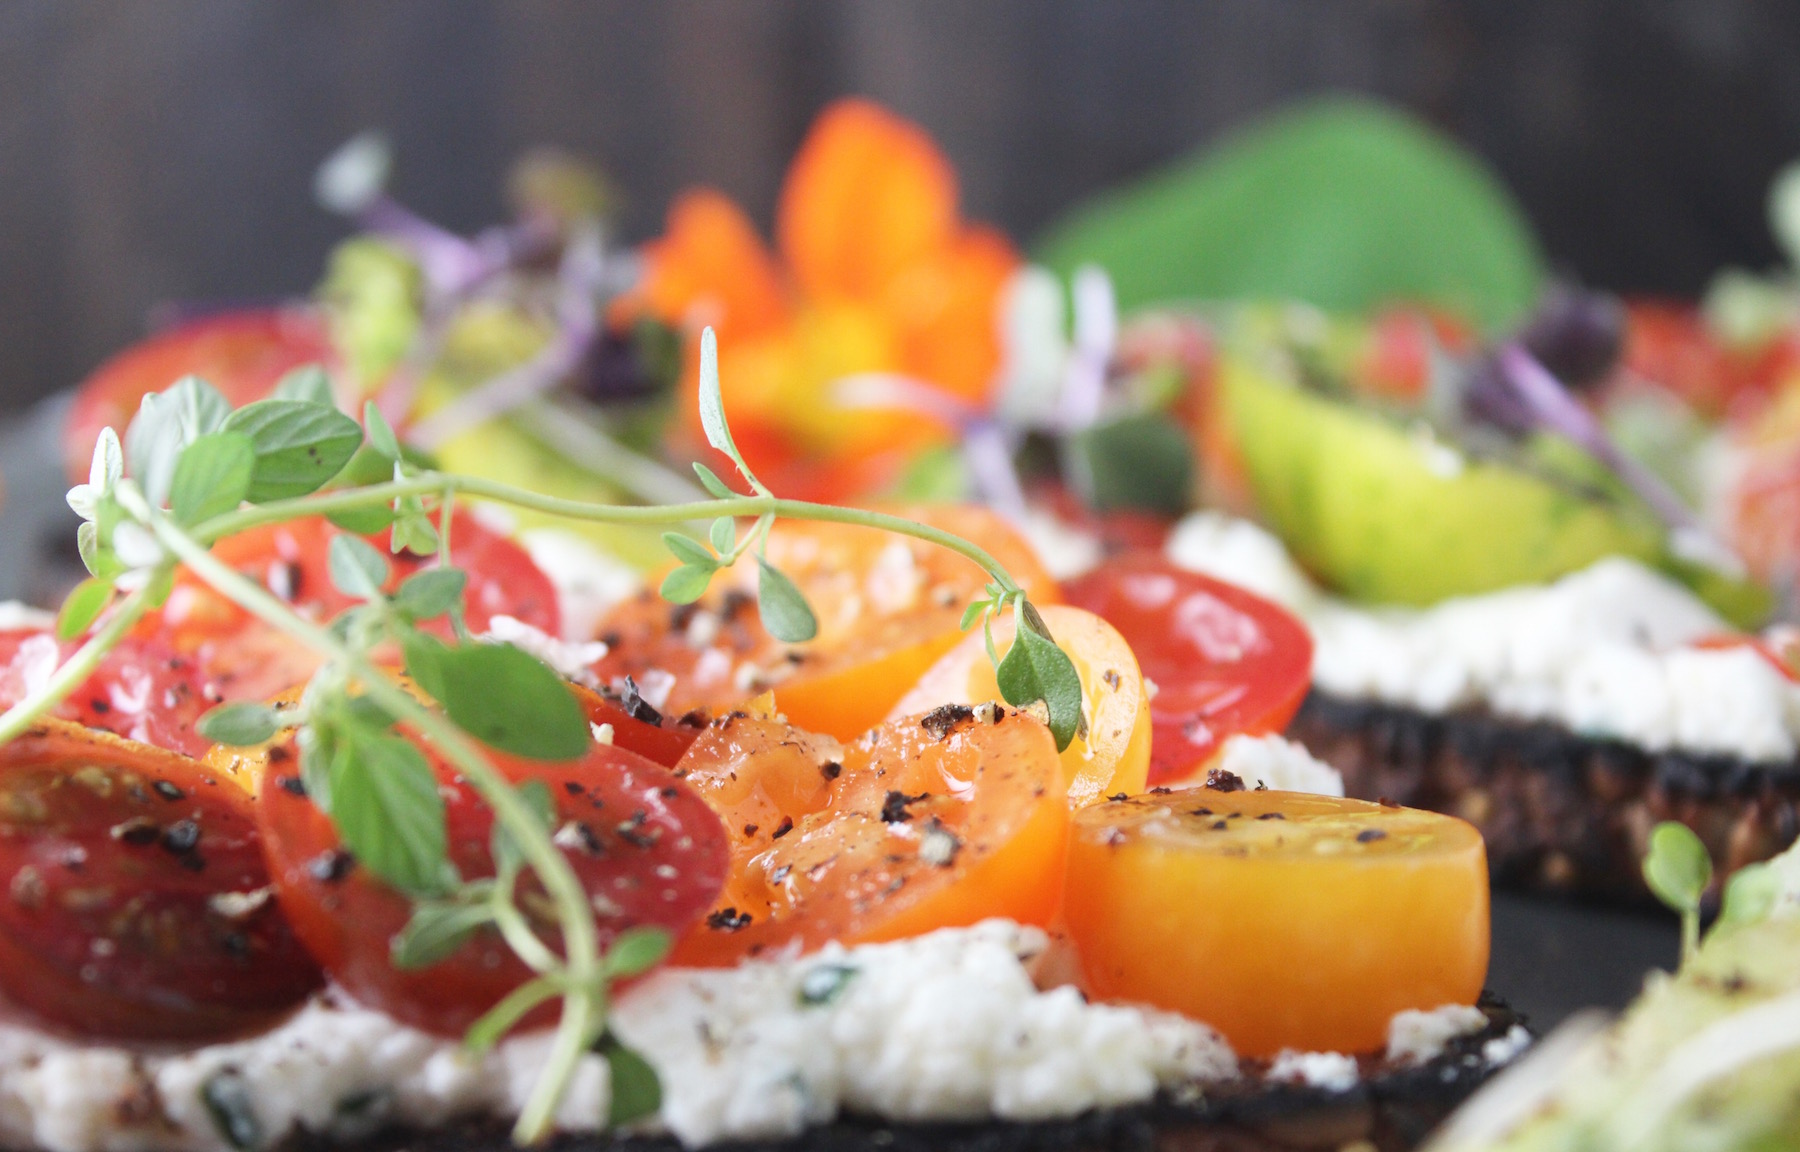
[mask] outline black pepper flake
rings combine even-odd
[[[152,785],[154,791],[163,799],[169,801],[178,801],[186,798],[186,792],[168,780],[158,779]]]
[[[745,837],[753,837],[759,829],[759,825],[755,823],[746,823],[743,827],[743,833]]]
[[[771,873],[768,879],[771,884],[781,884],[791,874],[792,866],[784,864]]]
[[[1174,790],[1166,786],[1161,786],[1150,789],[1149,795],[1165,795],[1169,794]]]
[[[841,774],[844,766],[838,761],[827,761],[820,766],[820,771],[825,780],[836,780]]]
[[[921,727],[936,740],[943,740],[960,725],[973,719],[974,713],[970,706],[959,704],[945,704],[926,714],[920,721]]]
[[[199,825],[193,821],[183,819],[170,825],[162,832],[161,845],[165,850],[177,855],[181,855],[193,852],[200,840],[201,832]]]
[[[771,834],[771,838],[777,840],[783,837],[791,831],[794,826],[794,822],[790,816],[784,816],[778,825]]]
[[[1120,792],[1110,795],[1107,799],[1111,802],[1122,802],[1130,798],[1126,792]]]
[[[899,791],[888,791],[879,814],[884,823],[906,823],[911,819],[908,806],[928,798],[930,793],[923,793],[911,796]]]
[[[220,943],[227,952],[236,958],[246,958],[250,953],[250,941],[244,933],[235,931],[224,933],[220,938]]]
[[[1384,808],[1398,808],[1402,806],[1397,802],[1384,795],[1377,798],[1378,805]]]
[[[1213,810],[1208,807],[1202,806],[1190,810],[1190,815],[1201,816],[1210,816],[1214,815]]]
[[[282,776],[277,778],[277,787],[291,795],[302,798],[307,797],[307,790],[303,780],[297,776]]]
[[[1387,833],[1381,829],[1369,828],[1358,833],[1356,839],[1360,843],[1371,843],[1386,838]]]
[[[312,859],[306,866],[308,874],[318,882],[334,884],[340,882],[351,872],[355,865],[355,858],[351,853],[337,849],[327,851]]]
[[[639,687],[630,675],[623,677],[623,689],[620,696],[621,707],[634,719],[653,726],[660,726],[662,722],[661,712],[641,698]]]
[[[1276,820],[1285,820],[1285,815],[1279,812],[1268,812],[1259,815],[1257,819],[1261,821]]]
[[[1102,678],[1103,682],[1110,688],[1116,691],[1120,688],[1122,682],[1121,678],[1116,670],[1109,669],[1103,673]]]
[[[617,648],[622,642],[622,635],[616,631],[609,631],[599,635],[598,640],[608,648]]]
[[[96,697],[89,700],[90,707],[97,715],[105,715],[109,713],[111,709],[110,702],[104,698],[100,697]]]
[[[564,785],[565,790],[569,795],[578,796],[582,794],[584,790],[583,786],[579,781],[573,780],[565,780]]]
[[[1210,769],[1202,786],[1208,789],[1226,792],[1244,791],[1246,787],[1244,780],[1237,774],[1221,769]]]
[[[161,829],[158,824],[144,817],[134,817],[111,827],[110,834],[113,839],[133,846],[145,846],[155,843],[161,835]]]
[[[736,616],[755,603],[755,597],[743,590],[734,588],[727,591],[722,598],[719,611],[723,619],[728,623],[734,620]]]
[[[281,763],[290,759],[292,754],[286,746],[276,745],[268,749],[267,756],[271,763]]]
[[[706,919],[707,926],[713,930],[727,932],[736,932],[750,925],[753,918],[749,912],[740,912],[733,906],[727,906],[711,912]]]
[[[633,846],[643,849],[651,848],[658,842],[659,836],[658,830],[654,829],[646,831],[644,825],[647,818],[647,811],[638,808],[633,814],[631,818],[618,824],[616,829],[620,839]]]
[[[696,708],[685,713],[678,719],[677,726],[697,730],[706,728],[710,722],[710,714],[704,708]]]
[[[665,786],[659,789],[659,795],[664,799],[674,799],[680,794],[679,789],[673,786]]]
[[[1227,820],[1221,819],[1215,821],[1209,826],[1211,830],[1223,831],[1228,828]]]
[[[684,632],[701,609],[697,603],[690,603],[671,605],[669,612],[669,625],[671,632]]]

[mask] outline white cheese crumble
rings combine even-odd
[[[1098,565],[1103,557],[1103,549],[1098,537],[1066,522],[1048,509],[1031,506],[1016,525],[1046,571],[1057,580],[1067,580],[1081,575]]]
[[[0,601],[0,631],[44,631],[55,627],[55,614],[28,605],[16,600]]]
[[[1389,1060],[1399,1064],[1416,1065],[1427,1063],[1441,1055],[1451,1040],[1483,1030],[1488,1024],[1486,1015],[1478,1008],[1466,1005],[1449,1004],[1430,1011],[1408,1010],[1397,1013],[1389,1022],[1386,1055]]]
[[[1790,761],[1800,749],[1800,688],[1754,651],[1744,647],[1696,648],[1693,642],[1732,631],[1706,605],[1681,585],[1627,558],[1608,558],[1551,583],[1447,600],[1426,609],[1361,607],[1314,590],[1273,536],[1252,524],[1208,512],[1184,518],[1169,540],[1167,554],[1176,564],[1235,582],[1282,603],[1308,622],[1315,640],[1314,685],[1336,696],[1376,700],[1433,713],[1479,704],[1510,718],[1558,723],[1582,735],[1630,742],[1653,752],[1671,749],[1731,755],[1752,761]]]
[[[640,573],[575,533],[559,528],[534,528],[519,534],[518,541],[556,589],[563,640],[587,640],[596,634],[601,620],[612,607],[636,594],[644,584]]]
[[[608,654],[608,644],[596,641],[566,641],[550,635],[531,625],[506,615],[497,615],[490,619],[488,629],[477,637],[513,645],[534,656],[567,678],[592,686],[596,683],[590,667]]]
[[[1147,1100],[1162,1088],[1231,1079],[1238,1071],[1230,1046],[1205,1025],[1151,1009],[1088,1003],[1071,987],[1039,991],[1029,966],[1049,944],[1042,931],[999,920],[887,944],[840,948],[717,970],[664,969],[622,993],[610,1022],[616,1033],[657,1067],[664,1093],[660,1124],[688,1145],[792,1135],[847,1110],[903,1121],[980,1118],[1038,1119]],[[481,1059],[470,1056],[458,1042],[414,1030],[376,1012],[327,995],[262,1036],[181,1053],[157,1054],[63,1040],[17,1023],[0,1024],[0,1146],[41,1148],[49,1152],[221,1152],[231,1146],[220,1122],[247,1125],[258,1145],[272,1146],[299,1129],[349,1139],[391,1122],[428,1127],[467,1117],[512,1117],[521,1109],[548,1054],[549,1031],[511,1037]],[[610,1089],[605,1061],[585,1056],[556,1121],[564,1131],[596,1131],[608,1113]]]
[[[1358,1082],[1358,1063],[1352,1055],[1335,1052],[1306,1052],[1284,1049],[1276,1056],[1267,1073],[1268,1079],[1279,1082],[1297,1083],[1333,1092],[1345,1092],[1355,1087]]]
[[[1218,759],[1218,769],[1237,775],[1250,790],[1260,787],[1274,790],[1311,793],[1340,797],[1345,795],[1343,780],[1338,770],[1314,758],[1304,746],[1277,735],[1255,736],[1239,734],[1231,737],[1225,742]]]

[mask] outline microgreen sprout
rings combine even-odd
[[[1685,963],[1698,949],[1701,900],[1712,879],[1713,866],[1705,845],[1691,829],[1679,822],[1666,821],[1656,825],[1650,836],[1648,852],[1642,867],[1644,878],[1653,894],[1682,917],[1682,956]]]
[[[700,598],[716,572],[754,555],[762,620],[772,636],[792,644],[812,639],[818,623],[800,588],[767,557],[768,534],[780,518],[879,528],[951,549],[983,567],[991,581],[962,617],[965,629],[1010,610],[1016,620],[1016,642],[996,664],[1002,696],[1017,707],[1041,700],[1060,750],[1082,725],[1080,680],[1023,590],[980,546],[928,525],[884,513],[779,499],[758,479],[735,445],[724,413],[712,331],[702,342],[701,414],[708,441],[734,463],[751,492],[739,494],[701,464],[695,470],[710,499],[660,506],[601,505],[553,498],[486,479],[438,472],[417,463],[375,404],[366,405],[362,425],[333,406],[331,380],[310,368],[284,378],[275,395],[234,411],[215,388],[191,376],[146,399],[122,441],[109,429],[99,437],[88,482],[68,494],[82,522],[78,542],[90,576],[70,594],[59,617],[59,633],[88,638],[44,683],[0,716],[0,744],[15,738],[85,681],[108,651],[169,594],[178,567],[324,659],[294,705],[230,702],[202,717],[200,731],[220,744],[255,745],[294,731],[304,788],[363,867],[414,903],[412,917],[390,946],[397,967],[424,967],[448,957],[478,929],[493,928],[535,974],[474,1024],[464,1040],[473,1051],[485,1050],[545,1002],[561,1000],[561,1016],[544,1069],[518,1120],[514,1138],[526,1144],[544,1138],[580,1058],[597,1050],[612,1068],[614,1123],[653,1113],[661,1099],[653,1068],[606,1032],[610,982],[654,967],[673,943],[662,929],[631,929],[602,951],[593,906],[553,836],[553,804],[541,785],[510,785],[483,749],[551,762],[574,759],[590,748],[592,736],[581,708],[556,672],[520,647],[469,637],[462,623],[466,577],[450,557],[451,504],[461,495],[584,521],[678,526],[711,521],[706,544],[672,530],[664,539],[680,564],[662,588],[676,602]],[[210,553],[212,544],[252,528],[323,515],[352,534],[333,537],[327,558],[330,580],[355,603],[330,622],[312,621]],[[450,860],[443,799],[420,741],[442,756],[494,812],[493,878],[464,878]],[[390,529],[391,548],[437,559],[394,587],[390,558],[359,535]],[[443,618],[453,625],[450,642],[420,626]],[[399,653],[408,682],[379,666]],[[521,893],[528,875],[535,883],[528,909]]]

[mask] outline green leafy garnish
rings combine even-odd
[[[656,1113],[661,1108],[662,1096],[660,1081],[654,1068],[638,1054],[623,1045],[609,1032],[602,1037],[598,1050],[608,1062],[611,1085],[611,1101],[608,1119],[609,1127],[620,1127]]]
[[[1666,821],[1654,827],[1649,840],[1649,850],[1641,870],[1653,895],[1682,916],[1683,957],[1690,957],[1698,947],[1700,904],[1712,876],[1712,862],[1703,842],[1690,828],[1678,822]]]
[[[209,711],[200,718],[197,727],[201,735],[216,743],[231,746],[254,746],[272,739],[287,723],[277,711],[267,705],[252,701],[239,701],[223,704]]]
[[[1079,678],[1069,657],[1057,646],[1040,617],[1021,598],[1015,611],[1015,635],[1013,644],[996,669],[996,679],[1004,700],[1019,705],[1041,700],[1047,705],[1049,724],[1059,752],[1067,748],[1082,725],[1082,698]]]
[[[420,750],[403,737],[353,723],[342,726],[330,767],[331,815],[347,849],[382,880],[406,893],[429,896],[442,893],[454,883],[447,856],[444,806],[433,771]]]
[[[179,521],[190,525],[237,508],[249,495],[256,464],[256,453],[252,442],[245,434],[229,431],[217,431],[199,437],[182,451],[173,473],[169,496],[171,510]]]
[[[308,495],[323,486],[344,468],[363,441],[362,429],[348,416],[332,407],[309,402],[271,399],[258,402],[232,413],[224,423],[225,430],[248,436],[254,447],[256,464],[247,499],[257,503]]]
[[[817,631],[816,617],[800,591],[790,578],[758,556],[759,580],[758,604],[762,623],[772,636],[786,643],[802,643],[813,639]]]
[[[570,760],[582,755],[592,743],[586,715],[560,676],[542,662],[513,645],[487,642],[450,645],[420,633],[407,641],[404,649],[407,672],[437,700],[457,726],[492,747],[527,758],[550,761]]]

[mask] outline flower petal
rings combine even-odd
[[[895,325],[903,370],[967,400],[981,400],[992,393],[1001,364],[1001,295],[1021,260],[1004,235],[986,228],[965,229],[949,243],[893,280],[884,295],[884,310]]]
[[[957,217],[957,186],[951,166],[922,129],[867,101],[851,99],[832,104],[818,118],[795,158],[782,191],[777,216],[777,242],[801,292],[815,298],[875,299],[899,273],[953,240]]]
[[[712,324],[722,344],[755,336],[784,323],[788,316],[787,293],[774,259],[741,209],[720,192],[702,188],[683,193],[669,210],[664,236],[642,248],[648,268],[642,292],[647,309],[664,320],[682,327]]]

